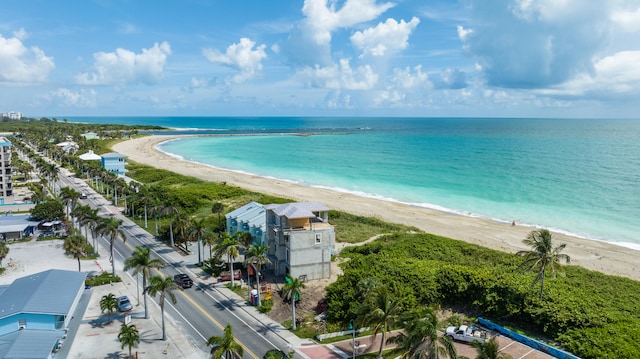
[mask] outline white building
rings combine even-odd
[[[14,203],[14,200],[12,182],[11,149],[12,143],[5,137],[0,137],[0,205]]]
[[[16,120],[20,120],[23,116],[24,115],[20,112],[9,112],[7,113],[2,113],[2,117],[5,117]]]

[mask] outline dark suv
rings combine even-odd
[[[192,287],[193,283],[192,278],[191,280],[187,274],[176,274],[174,277],[174,282],[182,288],[188,288]]]

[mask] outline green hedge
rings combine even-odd
[[[97,276],[88,276],[85,281],[85,285],[90,286],[98,286],[106,284],[109,284],[113,282],[120,282],[123,280],[118,276],[116,275],[115,277],[110,274],[112,273],[107,272],[103,272]]]

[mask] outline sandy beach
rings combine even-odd
[[[159,143],[182,136],[147,136],[119,143],[113,146],[114,151],[127,155],[129,160],[205,180],[220,182],[258,192],[265,193],[298,201],[314,201],[323,203],[333,209],[359,215],[376,217],[389,222],[398,223],[417,227],[427,232],[499,250],[513,253],[526,248],[521,241],[534,229],[530,227],[498,222],[480,218],[467,217],[403,204],[361,197],[329,190],[298,185],[282,181],[228,171],[180,160],[157,151],[154,147]],[[554,233],[555,244],[567,243],[565,253],[571,257],[571,263],[608,274],[627,277],[636,280],[640,280],[640,252],[610,243],[569,236],[561,233]]]

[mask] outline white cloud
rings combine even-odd
[[[614,12],[611,17],[612,21],[619,25],[623,29],[628,32],[640,32],[640,6],[634,11],[624,11],[622,10]]]
[[[163,72],[167,57],[171,54],[171,50],[170,45],[166,42],[162,42],[161,44],[155,43],[153,47],[149,49],[142,49],[141,53],[137,54],[131,51],[125,49],[119,48],[113,53],[99,52],[94,54],[94,68],[92,72],[82,73],[76,76],[76,80],[79,84],[92,85],[119,85],[140,83],[145,84],[156,84],[163,76]]]
[[[266,45],[260,45],[253,49],[256,43],[247,38],[241,38],[239,43],[230,45],[224,54],[215,49],[203,49],[203,54],[209,61],[226,65],[238,70],[240,72],[232,80],[237,83],[253,78],[262,70],[262,60],[267,57],[265,51]]]
[[[394,69],[394,73],[391,82],[391,88],[396,89],[411,90],[423,88],[426,89],[432,87],[427,74],[428,73],[422,72],[422,66],[417,66],[413,68],[413,73],[410,68],[398,69],[399,68]]]
[[[13,82],[17,83],[32,82],[42,82],[46,80],[49,74],[55,67],[53,58],[46,56],[44,52],[37,47],[26,48],[21,41],[27,38],[26,32],[21,29],[14,33],[14,38],[4,38],[0,33],[0,82]]]
[[[317,44],[328,44],[331,40],[331,33],[339,28],[346,28],[362,22],[373,20],[390,8],[395,5],[389,2],[381,4],[376,4],[376,0],[346,0],[342,8],[336,11],[335,7],[336,1],[331,1],[328,7],[328,0],[305,0],[302,11],[306,18],[305,22],[309,29],[313,34],[313,38]]]
[[[315,68],[308,67],[298,72],[298,74],[309,86],[332,89],[365,90],[373,88],[378,81],[378,77],[369,65],[362,66],[355,68],[351,67],[348,59],[342,59],[339,64],[325,67],[316,66]]]
[[[592,59],[602,53],[609,43],[611,34],[611,22],[609,16],[613,2],[599,1],[585,2],[581,0],[499,0],[495,1],[471,0],[471,16],[468,22],[472,31],[458,26],[458,36],[464,43],[463,49],[475,57],[483,72],[489,85],[507,88],[543,88],[560,84],[580,73],[593,71]]]
[[[50,93],[48,99],[52,102],[57,102],[60,107],[92,108],[97,106],[97,94],[95,90],[91,89],[82,89],[78,91],[74,91],[66,88],[60,88]]]
[[[395,19],[389,18],[383,23],[379,23],[376,27],[367,29],[361,32],[359,31],[353,34],[350,39],[355,46],[363,51],[363,55],[369,54],[373,56],[383,56],[401,51],[408,46],[408,40],[411,33],[416,28],[420,21],[417,17],[413,17],[410,22],[406,22],[402,19],[399,24]]]
[[[540,93],[551,95],[585,96],[603,98],[607,98],[613,96],[619,97],[628,96],[636,96],[640,95],[640,68],[638,65],[640,62],[640,51],[622,51],[610,56],[607,56],[594,62],[595,71],[593,74],[587,73],[583,73],[570,80],[563,84],[547,90],[540,91]]]

